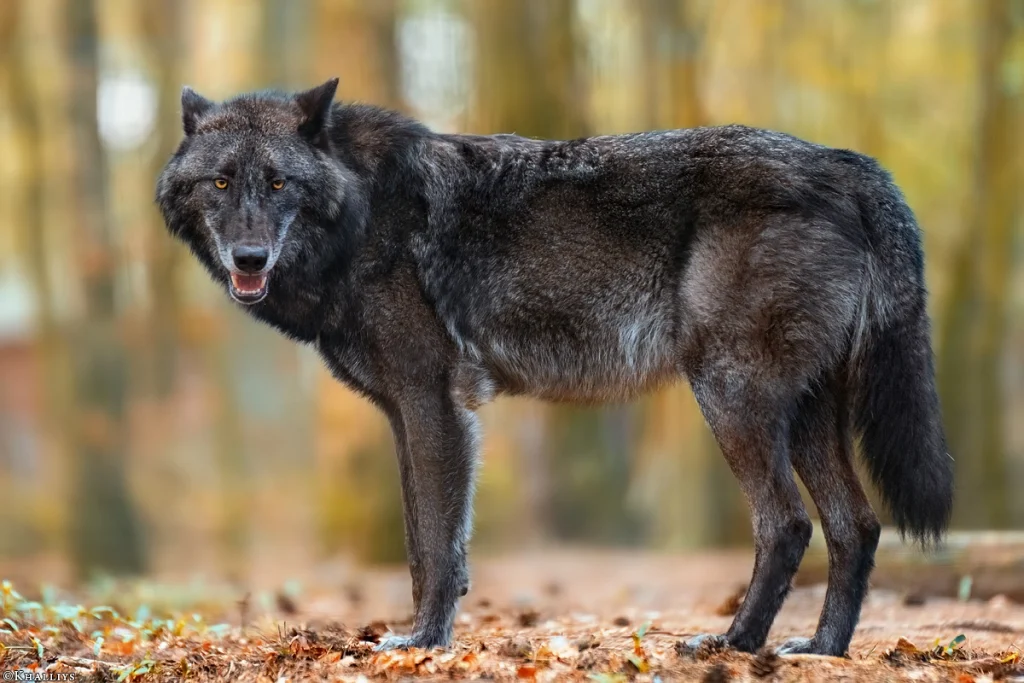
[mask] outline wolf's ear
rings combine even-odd
[[[339,82],[339,78],[333,78],[319,86],[297,94],[295,99],[305,118],[299,126],[299,132],[312,141],[319,144],[336,91]]]
[[[189,87],[185,86],[182,91],[181,96],[182,118],[184,131],[186,135],[191,135],[195,132],[199,118],[215,106],[214,102],[205,98]]]

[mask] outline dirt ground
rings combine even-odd
[[[49,635],[37,626],[0,634],[0,641],[13,648],[2,652],[5,670],[19,665],[78,672],[80,680],[116,679],[127,670],[126,680],[262,681],[485,678],[501,680],[862,681],[950,681],[1024,680],[1019,647],[1024,647],[1024,607],[999,596],[984,602],[914,597],[877,589],[870,593],[848,659],[804,656],[777,658],[769,654],[704,653],[699,658],[682,657],[675,648],[680,639],[698,632],[724,632],[750,573],[750,553],[667,556],[626,552],[560,551],[479,560],[473,564],[473,587],[461,605],[455,644],[449,651],[373,653],[372,645],[388,628],[401,634],[409,628],[409,578],[403,567],[369,570],[324,567],[318,583],[294,599],[279,598],[274,616],[261,617],[244,601],[209,617],[226,620],[232,628],[216,632],[161,632],[131,647],[112,642],[99,647],[86,635]],[[769,645],[813,632],[824,595],[824,585],[795,589],[771,631]]]

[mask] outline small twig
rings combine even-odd
[[[788,662],[798,661],[807,662],[845,661],[851,661],[844,657],[818,654],[804,653],[798,654],[787,654],[782,657],[783,661]]]
[[[57,661],[75,667],[88,667],[91,671],[97,666],[105,668],[111,668],[114,664],[100,660],[66,655],[61,655],[57,657]]]
[[[930,624],[920,627],[923,629],[952,629],[982,631],[997,633],[1023,633],[1024,629],[991,620],[979,619],[981,620],[960,620],[949,622],[934,624]]]

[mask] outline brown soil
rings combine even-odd
[[[473,564],[474,585],[461,607],[455,644],[449,651],[374,653],[371,645],[388,629],[404,633],[409,627],[409,580],[404,568],[352,571],[321,571],[321,586],[292,601],[278,600],[276,621],[247,617],[248,625],[220,636],[167,637],[145,650],[156,666],[137,680],[234,680],[263,681],[399,679],[415,676],[431,680],[480,677],[503,680],[584,680],[951,681],[1024,680],[1018,646],[1024,646],[1024,607],[1002,598],[964,602],[877,590],[870,594],[848,658],[755,656],[732,653],[706,653],[697,659],[680,656],[675,649],[679,639],[700,632],[722,632],[727,628],[749,574],[750,553],[679,556],[586,551],[563,551],[481,560]],[[109,666],[142,659],[138,651],[123,656],[104,648],[97,657],[88,643],[56,639],[46,645],[46,665],[116,677]],[[813,634],[824,593],[823,585],[795,589],[772,630],[769,646],[792,636]],[[39,663],[35,651],[7,650],[4,668]],[[6,645],[32,645],[25,632],[0,634]],[[241,618],[236,607],[225,616],[237,626]]]

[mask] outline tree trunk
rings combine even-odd
[[[161,216],[154,210],[148,226],[149,232],[148,269],[151,298],[146,328],[149,339],[146,351],[149,388],[157,399],[168,399],[174,388],[180,344],[179,331],[181,304],[179,277],[188,250],[166,234]],[[140,4],[142,28],[155,63],[159,64],[156,83],[158,102],[157,117],[155,127],[159,145],[150,162],[149,175],[155,181],[181,138],[180,94],[182,85],[181,55],[184,49],[182,2],[153,2]]]
[[[66,11],[71,52],[71,123],[75,130],[75,194],[79,222],[74,231],[79,237],[80,270],[82,274],[85,309],[75,344],[71,345],[76,418],[74,435],[76,482],[72,505],[72,556],[79,575],[101,572],[120,574],[140,573],[145,567],[141,526],[127,488],[125,415],[127,386],[125,350],[116,327],[114,242],[106,209],[107,162],[98,134],[96,97],[99,72],[99,44],[95,0],[67,0]]]
[[[26,19],[20,2],[4,3],[0,19],[4,32],[0,37],[0,57],[10,64],[9,94],[17,136],[24,149],[22,157],[25,168],[20,206],[20,224],[23,230],[29,275],[35,292],[39,342],[46,386],[44,391],[45,423],[51,433],[59,433],[62,425],[66,425],[70,414],[63,373],[67,363],[66,350],[54,310],[54,297],[48,271],[48,257],[46,252],[47,234],[44,206],[45,159],[39,102],[31,84],[34,76],[24,51],[22,27]]]
[[[576,71],[576,44],[571,2],[567,0],[486,0],[472,5],[478,41],[477,114],[476,128],[483,134],[507,132],[542,138],[571,138],[585,134],[581,88]]]
[[[546,138],[571,138],[585,134],[584,101],[577,73],[577,49],[571,1],[567,0],[488,0],[470,4],[470,16],[476,30],[477,44],[476,103],[470,128],[484,134],[507,132]],[[556,535],[594,538],[603,531],[592,522],[602,516],[604,509],[621,508],[624,495],[622,471],[627,468],[629,449],[608,449],[608,445],[592,440],[596,429],[601,429],[603,419],[614,419],[614,411],[584,411],[563,406],[537,405],[524,412],[525,427],[518,434],[518,467],[527,483],[520,487],[519,495],[529,510],[527,541],[541,543],[552,530]],[[615,466],[600,465],[602,455]],[[612,529],[609,536],[622,535]]]
[[[655,393],[645,402],[643,440],[638,444],[631,499],[645,508],[651,523],[652,542],[662,547],[682,547],[734,541],[749,536],[746,508],[735,481],[718,448],[688,387],[682,382]],[[643,41],[649,129],[697,127],[710,124],[701,98],[699,57],[707,22],[691,5],[665,0],[647,0],[643,5]]]
[[[981,111],[978,120],[978,143],[974,182],[961,248],[957,249],[953,270],[953,282],[941,335],[940,384],[951,452],[957,463],[958,503],[954,516],[958,523],[973,527],[1000,527],[1009,523],[1009,489],[1007,485],[1004,409],[1005,396],[1000,369],[1004,359],[1013,238],[1012,232],[1019,208],[1019,178],[1017,158],[1020,153],[1019,96],[1005,86],[1003,79],[1014,32],[1011,4],[1000,0],[986,0],[979,43],[981,51],[980,66]]]

